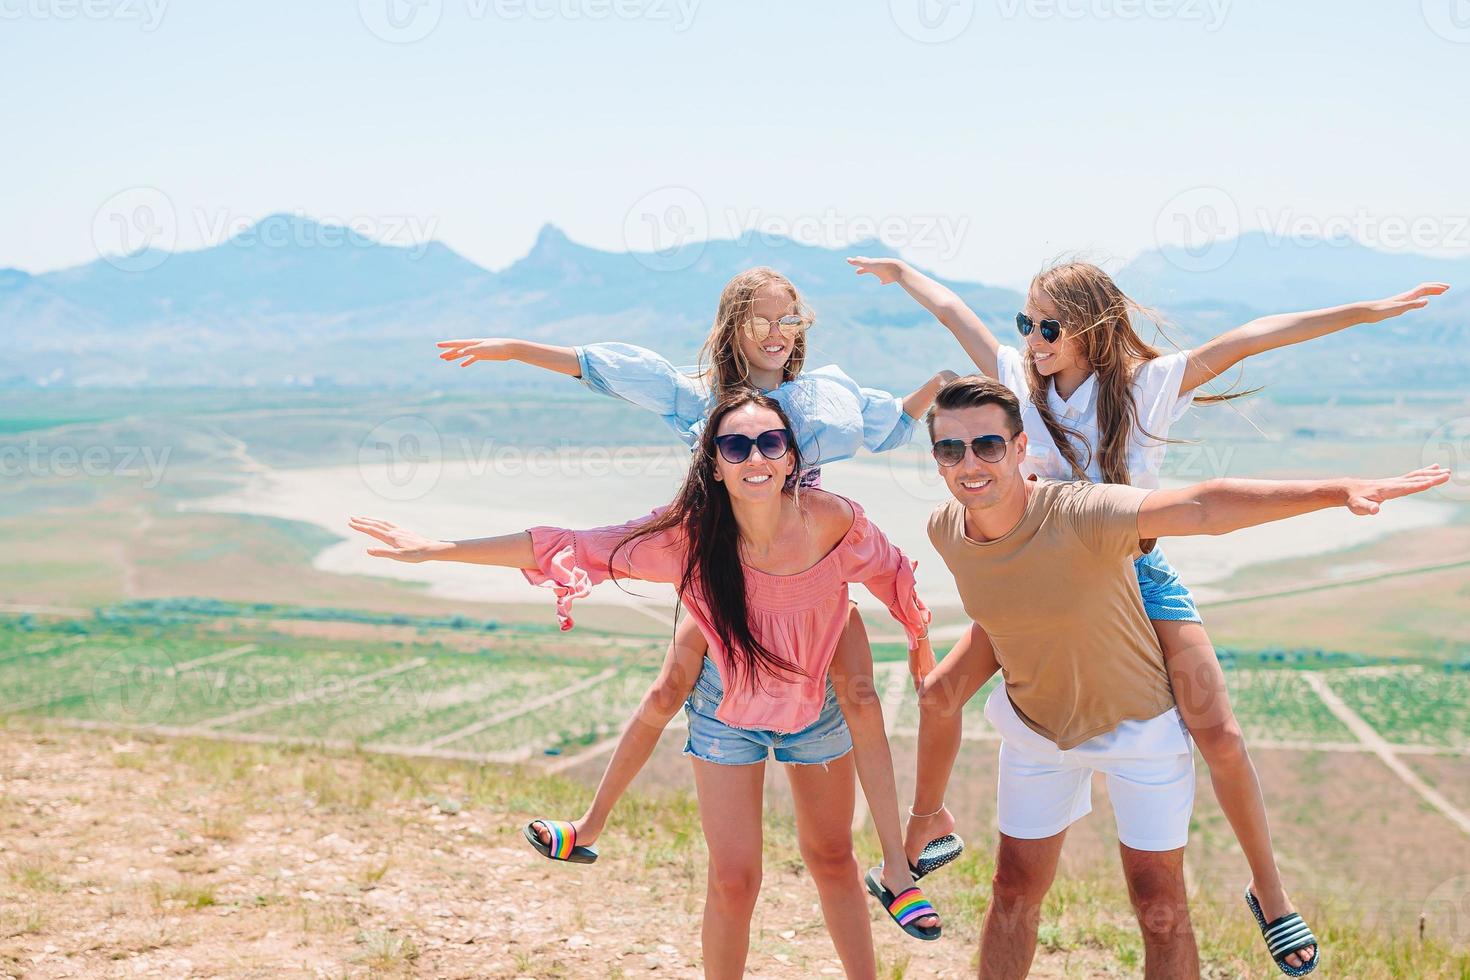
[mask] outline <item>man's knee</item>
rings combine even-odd
[[[992,879],[992,898],[998,905],[1019,913],[1039,915],[1040,906],[1051,884],[1053,869],[1051,864],[1029,860],[1028,855],[1011,845],[1003,837]]]
[[[1156,863],[1145,861],[1133,864],[1127,871],[1129,892],[1145,939],[1152,942],[1165,942],[1189,930],[1189,914],[1187,896],[1181,865],[1163,861]]]

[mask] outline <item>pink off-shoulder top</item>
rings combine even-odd
[[[802,667],[802,676],[764,675],[759,689],[746,682],[732,687],[728,649],[710,625],[709,607],[696,586],[680,596],[709,645],[709,655],[720,672],[725,694],[715,716],[731,726],[788,733],[802,730],[818,719],[824,699],[826,676],[848,617],[848,583],[860,582],[879,598],[905,630],[912,651],[931,616],[915,592],[914,564],[865,515],[860,506],[849,500],[854,516],[850,529],[830,552],[810,568],[792,575],[773,575],[745,565],[747,600],[753,635],[764,645]],[[679,584],[688,552],[682,532],[676,529],[650,536],[618,551],[615,568],[608,563],[615,547],[631,530],[661,514],[663,507],[640,519],[621,525],[583,530],[543,527],[530,528],[537,568],[522,570],[529,582],[553,589],[561,629],[572,629],[571,602],[588,594],[592,586],[613,577]]]

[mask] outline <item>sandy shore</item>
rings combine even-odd
[[[345,527],[349,514],[383,518],[426,535],[456,539],[506,533],[539,524],[578,527],[622,523],[670,500],[688,462],[687,450],[675,449],[548,453],[540,459],[513,457],[467,462],[435,462],[410,470],[367,459],[358,466],[273,471],[257,474],[242,490],[186,504],[191,509],[254,514],[308,522],[344,536],[344,540],[322,551],[313,562],[320,569],[339,573],[387,576],[428,583],[432,594],[471,601],[526,602],[539,594],[517,571],[449,563],[410,565],[367,556],[371,542]],[[1326,511],[1220,537],[1181,538],[1167,542],[1167,554],[1186,582],[1203,598],[1213,594],[1208,587],[1247,566],[1350,548],[1379,536],[1448,522],[1456,510],[1451,504],[1423,499],[1392,502],[1373,518],[1356,517],[1343,510]],[[917,561],[921,594],[934,607],[959,605],[953,583],[926,537],[927,514],[948,495],[931,462],[921,456],[896,453],[833,464],[823,471],[824,487],[855,499],[898,545]],[[656,620],[673,602],[669,587],[629,583],[630,596],[611,583],[598,588],[594,601],[649,607]],[[880,608],[860,587],[854,595],[866,608]]]

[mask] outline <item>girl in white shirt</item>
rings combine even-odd
[[[1449,286],[1431,282],[1394,297],[1321,310],[1263,317],[1221,335],[1195,350],[1163,354],[1142,339],[1133,327],[1131,313],[1150,313],[1124,294],[1107,274],[1092,264],[1072,262],[1049,268],[1034,279],[1017,322],[1025,350],[1004,346],[955,293],[897,259],[849,258],[858,271],[901,286],[954,334],[982,372],[1003,382],[1020,396],[1029,443],[1023,471],[1039,477],[1157,487],[1170,427],[1195,402],[1221,401],[1236,395],[1194,395],[1195,390],[1253,354],[1317,338],[1357,324],[1377,322],[1423,306]],[[1209,767],[1216,795],[1253,872],[1248,891],[1257,900],[1264,925],[1293,913],[1276,865],[1262,791],[1226,690],[1223,672],[1190,594],[1156,546],[1136,562],[1141,592],[1165,654],[1180,713]],[[922,692],[918,774],[906,845],[912,855],[932,838],[951,833],[954,819],[943,806],[943,795],[960,743],[962,706],[998,668],[988,637],[974,625],[926,681]],[[1276,958],[1284,973],[1301,975],[1315,968],[1316,946],[1304,945]]]

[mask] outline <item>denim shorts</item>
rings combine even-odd
[[[1135,570],[1147,616],[1151,620],[1202,622],[1193,598],[1188,589],[1182,583],[1176,571],[1163,555],[1157,543],[1153,550],[1135,560]]]
[[[717,719],[715,714],[723,696],[721,677],[712,660],[706,656],[694,689],[685,704],[689,733],[683,753],[711,763],[730,765],[747,765],[765,761],[772,750],[777,762],[796,764],[826,764],[848,753],[853,748],[850,734],[829,679],[826,686],[826,696],[819,718],[801,731],[790,733],[733,727]]]

